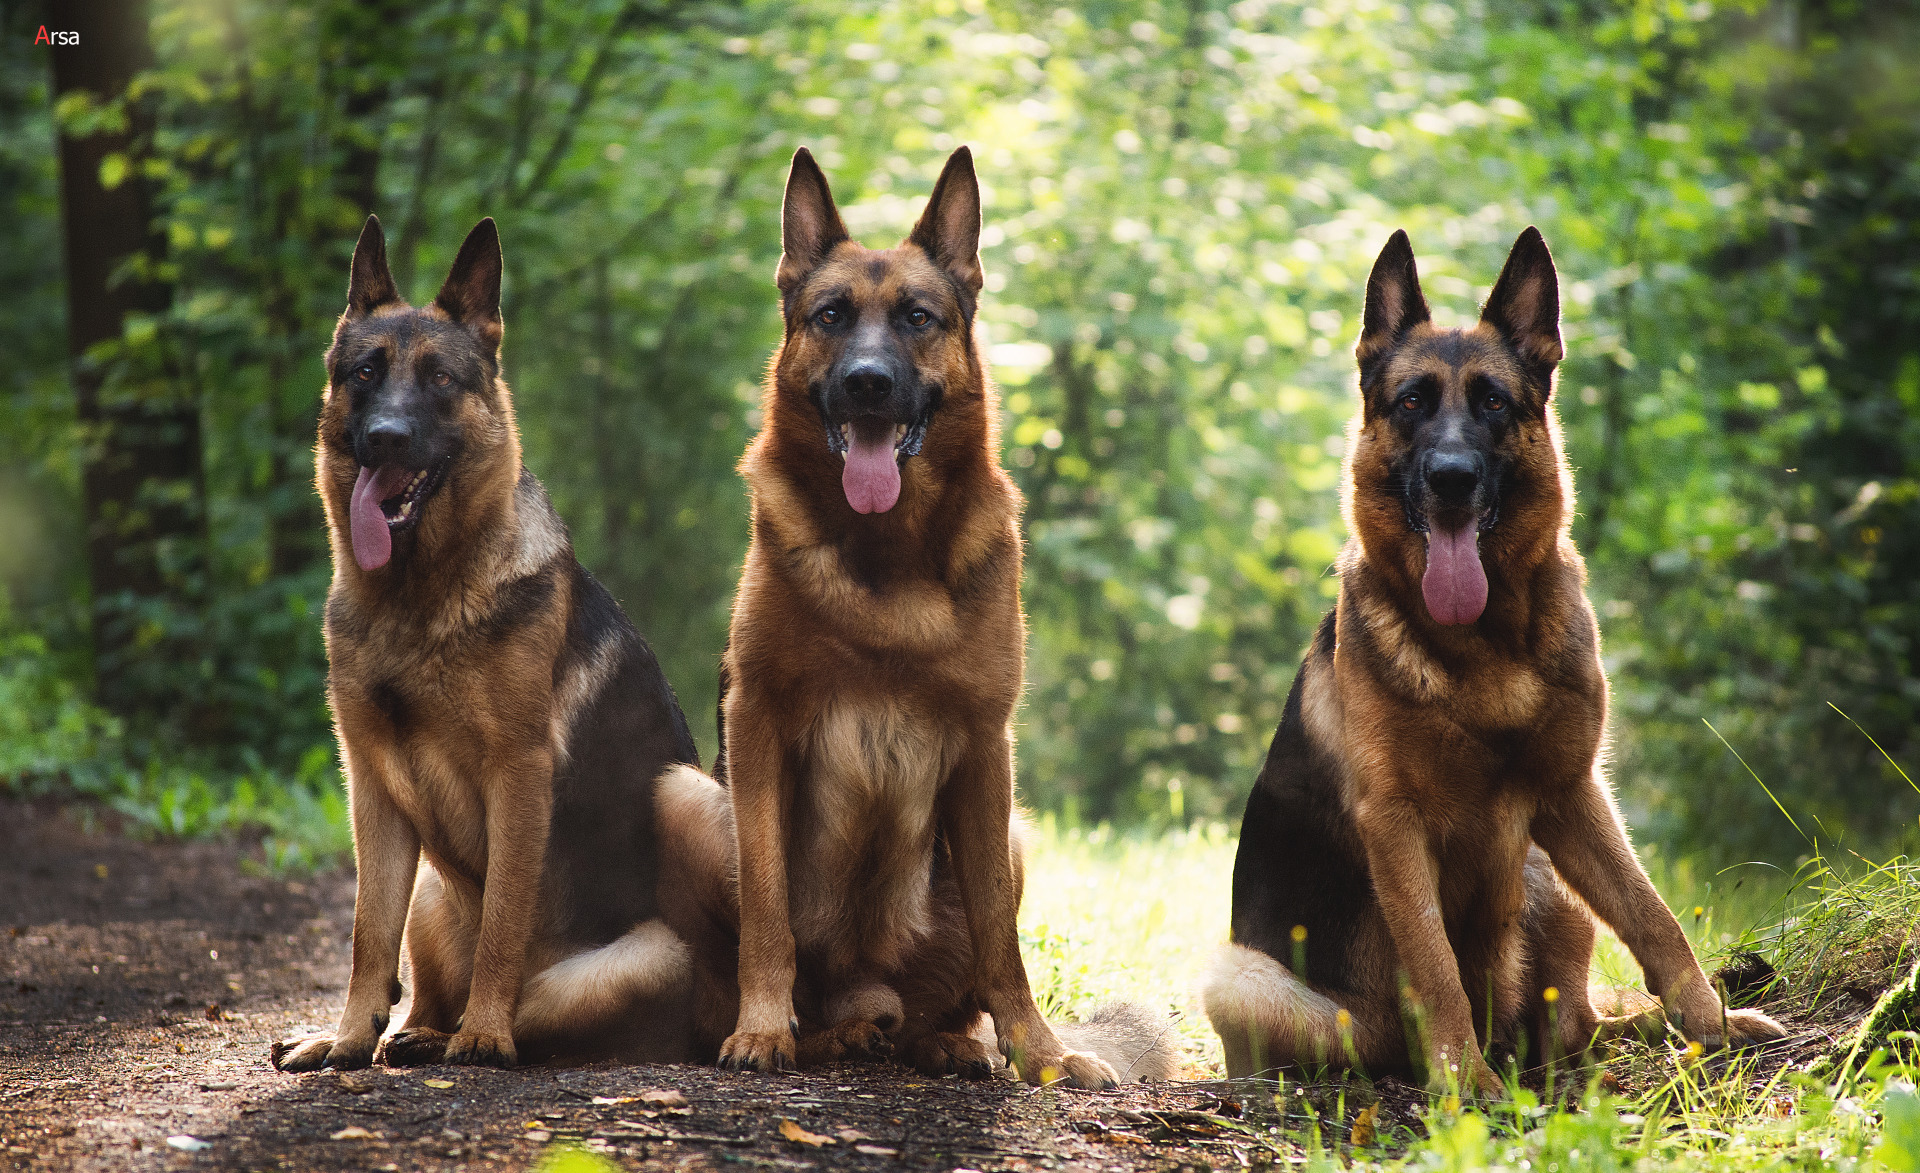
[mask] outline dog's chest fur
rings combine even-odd
[[[796,789],[789,857],[791,923],[802,958],[813,958],[835,977],[857,971],[877,976],[898,971],[913,944],[928,931],[937,795],[952,762],[954,741],[935,715],[895,700],[842,698],[821,709],[803,748],[802,772]]]

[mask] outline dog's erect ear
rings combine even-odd
[[[400,300],[387,263],[383,230],[376,216],[369,215],[355,248],[351,268],[348,305],[345,316],[349,319],[365,317],[379,307],[395,303]]]
[[[1363,387],[1369,382],[1375,366],[1411,328],[1430,319],[1430,311],[1420,287],[1413,250],[1404,230],[1395,230],[1376,260],[1367,282],[1362,331],[1356,351]]]
[[[981,226],[981,203],[978,183],[969,147],[961,146],[953,152],[942,171],[923,214],[908,238],[973,294],[978,294],[983,285],[983,271],[977,254]]]
[[[503,269],[503,257],[496,223],[489,217],[479,222],[466,238],[434,303],[454,322],[464,325],[497,347],[503,334],[500,304]]]
[[[836,207],[827,181],[808,149],[802,146],[795,151],[785,191],[782,216],[782,236],[783,252],[776,273],[776,286],[784,294],[792,293],[836,246],[850,238]]]
[[[1552,369],[1565,355],[1559,328],[1560,308],[1556,271],[1548,248],[1537,228],[1529,226],[1517,239],[1481,315],[1481,321],[1493,327],[1518,352],[1543,391],[1550,391]]]

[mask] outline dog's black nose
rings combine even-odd
[[[1426,480],[1430,489],[1442,504],[1453,506],[1463,505],[1469,502],[1477,486],[1479,478],[1478,462],[1466,454],[1436,454],[1429,462]]]
[[[859,362],[847,371],[844,381],[848,394],[859,407],[876,407],[892,393],[894,382],[891,374],[880,362]]]
[[[374,466],[404,461],[410,456],[412,429],[404,420],[391,417],[382,417],[369,423],[366,433],[366,444]]]

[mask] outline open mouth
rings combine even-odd
[[[843,488],[850,506],[859,514],[885,513],[897,503],[900,490],[900,465],[905,459],[918,454],[924,441],[928,420],[925,416],[911,424],[902,424],[881,416],[864,416],[848,421],[826,424],[829,448],[843,458]]]
[[[447,462],[443,460],[415,473],[398,492],[381,500],[379,504],[391,532],[397,532],[417,522],[420,509],[426,499],[439,487]]]
[[[900,459],[917,455],[924,441],[928,421],[923,419],[913,424],[893,424],[893,450],[896,458]],[[837,425],[828,425],[826,429],[830,450],[846,459],[852,446],[854,423],[843,422]],[[886,422],[876,417],[869,417],[861,421],[864,425]]]
[[[424,469],[415,470],[396,464],[360,468],[350,503],[350,528],[355,559],[363,570],[371,571],[385,565],[391,558],[392,536],[418,523],[426,500],[440,487],[451,459],[442,459]]]

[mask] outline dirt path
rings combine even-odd
[[[266,1062],[269,1042],[299,1028],[330,1025],[345,994],[353,883],[346,872],[280,880],[260,874],[240,847],[202,843],[142,843],[84,829],[56,806],[0,802],[0,1169],[527,1169],[556,1143],[594,1148],[625,1168],[1025,1170],[1233,1169],[1263,1165],[1294,1150],[1267,1129],[1279,1123],[1268,1095],[1247,1103],[1259,1120],[1242,1118],[1242,1100],[1226,1084],[1186,1083],[1097,1094],[922,1078],[894,1067],[851,1067],[785,1077],[738,1076],[703,1067],[601,1067],[500,1071],[454,1068],[280,1075]],[[1414,1096],[1388,1087],[1380,1125],[1411,1123]],[[830,1143],[819,1146],[781,1136],[782,1119]],[[678,1091],[686,1106],[647,1102],[645,1092]]]

